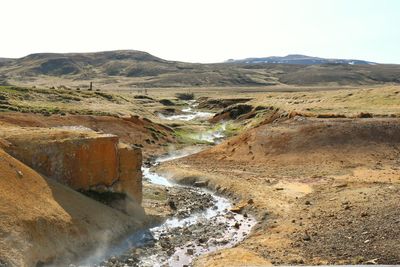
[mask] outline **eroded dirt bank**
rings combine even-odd
[[[143,227],[145,220],[144,212],[140,204],[142,200],[142,175],[141,171],[142,157],[140,149],[120,142],[119,138],[115,135],[100,133],[81,126],[67,127],[24,127],[4,121],[0,123],[0,139],[1,205],[0,209],[2,217],[0,227],[1,238],[0,251],[0,261],[8,266],[40,266],[47,265],[62,266],[78,260],[86,254],[105,250],[117,240]]]
[[[0,261],[8,266],[40,266],[45,263],[50,263],[61,266],[68,260],[78,259],[83,253],[87,253],[94,247],[101,249],[100,244],[106,245],[115,238],[138,229],[141,224],[140,218],[134,218],[91,199],[51,179],[47,179],[0,149],[0,169],[2,176],[0,180],[0,208],[1,212],[0,229]]]
[[[317,119],[296,117],[282,122],[262,125],[203,152],[162,165],[158,170],[172,178],[189,183],[201,179],[207,181],[211,187],[236,199],[237,210],[256,213],[260,222],[250,237],[237,247],[221,251],[200,258],[196,261],[195,266],[230,266],[241,265],[246,258],[246,264],[259,265],[270,263],[277,264],[346,264],[367,263],[400,264],[399,250],[400,226],[398,206],[400,202],[400,119]]]
[[[148,119],[134,115],[122,117],[112,116],[78,115],[58,115],[46,116],[39,114],[10,112],[0,113],[0,127],[11,125],[21,127],[37,127],[41,128],[62,127],[66,130],[70,127],[81,127],[90,129],[97,132],[108,134],[112,134],[118,137],[121,142],[141,148],[145,156],[155,153],[163,153],[165,148],[166,144],[175,142],[172,128],[153,122]]]

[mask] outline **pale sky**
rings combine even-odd
[[[129,49],[145,51],[165,59],[192,62],[220,62],[232,58],[239,59],[249,57],[282,56],[289,54],[303,54],[320,57],[362,59],[384,63],[400,63],[400,0],[195,0],[50,0],[0,0],[0,57],[21,57],[31,53],[46,52],[90,52],[110,50]]]

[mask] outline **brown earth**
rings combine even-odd
[[[164,164],[158,169],[172,178],[189,183],[198,180],[207,180],[212,188],[235,199],[238,211],[254,213],[260,222],[250,237],[236,248],[222,251],[202,257],[195,263],[199,266],[222,265],[235,265],[250,254],[255,263],[251,265],[276,264],[344,264],[367,263],[400,264],[399,244],[400,224],[398,206],[400,202],[400,119],[323,119],[297,117],[274,123],[269,122],[250,130],[215,147],[185,158]]]
[[[93,249],[101,249],[108,245],[110,241],[138,228],[141,224],[142,218],[129,216],[93,200],[51,179],[45,178],[30,168],[1,150],[0,151],[0,208],[1,212],[0,229],[0,256],[1,262],[14,266],[37,266],[43,263],[52,263],[59,266],[70,260],[74,260]]]
[[[117,136],[105,134],[98,134],[90,130],[82,129],[43,128],[33,127],[3,127],[0,137],[10,143],[5,149],[9,153],[31,167],[44,175],[79,191],[93,191],[104,192],[108,191],[124,193],[132,200],[140,204],[142,200],[142,175],[140,170],[142,161],[141,149],[133,148],[120,143]]]
[[[117,135],[101,133],[98,128],[124,134],[122,138],[128,142],[139,136],[152,138],[151,133],[156,132],[164,138],[169,138],[159,133],[170,130],[139,117],[122,118],[87,116],[45,116],[32,114],[2,113],[0,121],[0,143],[3,150],[0,151],[1,195],[1,205],[0,209],[2,218],[0,225],[1,240],[0,249],[0,262],[15,266],[33,266],[49,263],[59,266],[83,257],[91,252],[105,249],[107,245],[142,226],[145,220],[143,210],[140,206],[142,199],[142,176],[141,172],[142,158],[141,150],[132,144],[121,143]],[[83,126],[84,122],[89,126],[96,128],[97,132]],[[144,142],[150,147],[156,144]]]
[[[13,125],[25,127],[41,127],[41,128],[69,126],[87,127],[95,131],[118,136],[121,142],[143,148],[144,156],[156,153],[162,153],[165,146],[169,143],[175,143],[172,129],[144,118],[137,116],[121,117],[85,115],[67,115],[63,116],[59,115],[46,116],[39,114],[11,112],[0,113],[0,124],[9,125]]]

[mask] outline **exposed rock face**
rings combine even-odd
[[[27,267],[40,266],[44,264],[54,264],[54,266],[68,266],[69,260],[76,261],[78,255],[83,255],[93,249],[100,251],[113,240],[140,227],[142,218],[138,216],[133,217],[106,206],[83,195],[51,179],[47,179],[0,149],[0,212],[1,216],[0,225],[0,263],[5,263],[9,266]],[[7,142],[0,141],[0,146],[8,146]]]
[[[142,157],[141,150],[137,148],[133,148],[125,144],[118,144],[118,149],[119,177],[118,183],[114,184],[114,188],[118,191],[126,193],[126,195],[134,200],[140,204],[142,201],[142,171],[141,173]]]
[[[236,119],[242,115],[246,114],[252,111],[253,107],[251,105],[243,104],[238,104],[234,105],[231,105],[215,115],[214,117],[209,120],[214,123],[219,121]]]
[[[5,139],[13,144],[6,149],[9,153],[34,169],[47,176],[69,186],[74,189],[84,191],[90,190],[100,192],[108,191],[125,193],[130,199],[141,204],[142,196],[142,180],[141,167],[142,159],[141,150],[137,148],[132,148],[128,145],[120,144],[117,136],[105,134],[99,134],[89,130],[70,130],[50,128],[51,129],[33,128],[23,128],[17,132],[9,131],[5,131]]]

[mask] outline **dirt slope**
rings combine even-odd
[[[276,264],[350,264],[363,263],[400,264],[399,250],[400,226],[398,206],[400,202],[400,119],[316,119],[297,117],[279,123],[266,124],[246,132],[206,151],[161,166],[160,171],[182,181],[207,180],[212,188],[235,199],[238,211],[255,213],[260,222],[249,239],[239,246],[236,254],[229,249],[199,259],[196,264],[200,266],[218,265],[221,260],[226,265],[236,265],[242,256],[253,255],[255,265],[260,265],[259,259]]]
[[[252,163],[268,163],[270,167],[283,168],[287,171],[292,167],[297,168],[293,171],[299,171],[299,169],[313,167],[314,171],[321,169],[327,170],[327,165],[331,168],[336,167],[335,171],[340,170],[343,166],[360,164],[365,165],[381,160],[388,160],[388,153],[396,153],[397,146],[400,142],[400,119],[336,119],[326,120],[298,117],[279,124],[268,124],[249,131],[212,149],[197,155],[197,157],[214,154],[226,160],[239,161],[248,161]]]
[[[136,228],[140,225],[139,218],[132,218],[86,197],[54,181],[45,179],[36,172],[0,149],[0,208],[1,212],[0,229],[0,260],[13,266],[35,266],[39,263],[51,263],[60,264],[67,259],[74,259],[77,255],[81,255],[91,247],[101,247],[112,239]]]

